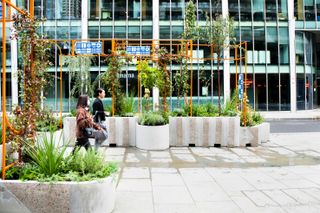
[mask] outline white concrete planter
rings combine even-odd
[[[108,133],[108,139],[102,143],[102,147],[104,145],[116,144],[118,146],[135,146],[135,125],[137,118],[135,117],[106,117],[106,122]],[[63,123],[63,140],[64,144],[68,144],[72,147],[75,143],[76,139],[76,117],[65,117]]]
[[[187,146],[191,145],[208,147],[209,146],[219,145],[222,146],[235,147],[239,146],[240,117],[169,117],[170,131],[170,146]]]
[[[106,121],[108,133],[108,138],[107,140],[108,144],[115,144],[118,146],[135,146],[136,144],[136,126],[137,118],[135,117],[106,117]]]
[[[257,146],[263,142],[267,142],[269,140],[270,128],[270,124],[265,122],[263,123],[255,126],[249,127],[240,127],[240,144],[241,146],[245,146],[248,144],[250,144],[252,146]]]
[[[60,129],[56,131],[53,134],[53,141],[55,145],[55,147],[61,147],[63,145],[62,130]],[[50,139],[50,132],[37,132],[37,137],[47,137],[45,138]]]
[[[169,124],[160,126],[149,126],[139,125],[137,122],[136,127],[136,147],[141,149],[148,150],[164,150],[169,148]]]
[[[118,177],[117,172],[106,178],[94,181],[84,182],[65,182],[43,183],[32,181],[24,181],[12,180],[4,181],[0,180],[0,185],[4,186],[6,190],[13,194],[23,205],[33,213],[38,213],[42,212],[51,213],[85,213],[89,212],[93,213],[110,212],[114,209],[116,196],[115,190]],[[5,192],[0,192],[1,201],[2,205],[10,202],[10,197],[1,196]]]

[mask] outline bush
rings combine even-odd
[[[244,119],[244,114],[242,110],[240,117],[240,122],[241,126],[245,126],[245,123],[248,127],[258,125],[264,122],[264,118],[262,117],[260,113],[254,111],[250,105],[247,105],[246,120],[245,122]]]
[[[131,117],[135,116],[134,115],[135,109],[135,101],[133,96],[129,96],[131,97],[127,97],[123,99],[123,105],[122,110],[123,108],[122,115],[122,116]]]
[[[164,113],[153,112],[149,112],[141,115],[138,120],[139,125],[152,126],[156,126],[165,125],[169,123],[168,115]]]

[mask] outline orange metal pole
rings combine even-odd
[[[1,2],[4,2],[11,7],[12,7],[17,11],[22,14],[26,14],[26,12],[22,10],[10,2],[9,0],[6,0]],[[4,3],[3,4],[4,6]]]
[[[114,92],[114,88],[112,85],[112,115],[114,118],[115,110],[115,103]],[[112,57],[116,57],[115,56],[115,41],[116,40],[112,39]],[[111,59],[114,60],[113,58]]]
[[[2,0],[2,177],[3,181],[5,179],[6,163],[6,113],[6,20],[6,1]]]
[[[34,0],[29,0],[29,6],[30,14],[33,19],[34,16]]]
[[[236,46],[235,51],[235,55],[236,69],[236,82],[235,80],[236,84],[235,87],[237,91],[238,87],[238,61],[237,56],[238,58],[237,52],[238,50]]]
[[[243,105],[244,121],[244,126],[246,126],[246,115],[247,111],[246,106],[247,108],[246,104],[247,100],[247,85],[246,87],[247,79],[247,42],[245,42],[245,73],[244,88],[243,101]]]

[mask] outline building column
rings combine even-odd
[[[223,77],[224,87],[223,91],[224,99],[224,105],[229,98],[230,100],[230,60],[224,60],[223,69]],[[228,1],[222,1],[222,15],[225,19],[227,17],[229,13],[228,10]],[[230,52],[229,54],[230,49],[229,47],[224,49],[224,54],[223,52],[224,58],[230,59]],[[228,38],[226,43],[229,43]]]
[[[295,52],[295,24],[294,9],[294,5],[293,1],[288,1],[288,15],[289,35],[289,47],[290,75],[290,98],[291,102],[290,107],[291,112],[295,112],[297,110],[296,108],[297,102],[296,85],[296,71]]]
[[[12,106],[17,105],[18,105],[18,55],[17,40],[11,40],[11,89],[12,95]],[[11,0],[11,2],[12,4],[16,5],[16,0]],[[13,25],[13,23],[11,23],[11,28]],[[15,10],[12,10],[12,14],[13,12]]]
[[[152,38],[155,40],[159,40],[159,0],[152,0],[152,8],[153,6],[152,12],[153,16],[152,14],[153,19],[152,20],[153,28],[152,32],[153,32]],[[153,110],[156,111],[158,110],[159,102],[159,89],[155,87],[153,87],[152,95],[153,103]],[[158,48],[159,41],[155,41],[156,46],[154,47]]]
[[[82,0],[81,3],[82,4],[81,7],[81,39],[87,39],[88,37],[88,9],[89,3],[88,5],[88,0]]]

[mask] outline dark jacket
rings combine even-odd
[[[98,98],[96,98],[93,103],[93,110],[94,122],[96,122],[96,123],[101,121],[105,121],[106,120],[105,117],[104,107],[102,101]]]

